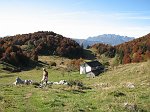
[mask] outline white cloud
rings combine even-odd
[[[133,22],[128,22],[128,20],[133,21],[138,19],[143,20],[149,20],[150,18],[149,16],[145,16],[141,15],[137,12],[133,12],[129,13],[130,12],[114,13],[106,13],[94,11],[88,12],[84,11],[78,12],[64,12],[58,13],[51,11],[42,11],[38,13],[36,13],[32,12],[28,14],[26,13],[18,13],[20,14],[15,13],[11,14],[1,13],[0,20],[0,36],[11,35],[34,32],[39,30],[52,31],[59,33],[67,37],[76,38],[86,38],[90,36],[93,36],[106,33],[125,35],[138,37],[147,34],[145,33],[149,33],[148,29],[150,29],[150,25],[148,22],[147,25],[142,25],[137,22],[137,25],[131,23]]]

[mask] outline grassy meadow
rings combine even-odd
[[[81,88],[77,86],[57,85],[47,86],[43,88],[37,88],[33,85],[18,85],[16,86],[12,84],[18,76],[23,79],[30,79],[37,82],[40,82],[42,75],[42,70],[41,68],[28,71],[24,71],[16,73],[12,73],[0,71],[0,112],[131,112],[150,112],[150,68],[149,70],[150,65],[150,61],[147,62],[128,64],[115,67],[110,69],[99,76],[94,78],[88,78],[85,76],[79,74],[79,71],[69,72],[63,71],[54,67],[47,69],[49,73],[49,81],[57,81],[64,80],[71,81],[71,80],[75,81],[79,81],[83,83],[84,87]],[[125,103],[136,105],[136,110],[124,107]],[[130,83],[134,84],[134,88],[126,87]]]

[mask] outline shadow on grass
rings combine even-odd
[[[84,59],[91,60],[95,60],[96,58],[96,57],[93,53],[92,51],[84,49],[83,55],[84,53]]]
[[[126,96],[126,94],[122,92],[118,91],[114,91],[110,93],[108,94],[113,96],[116,97]]]
[[[63,90],[69,92],[70,92],[74,94],[81,94],[88,93],[85,91],[92,88],[88,87],[84,87],[86,86],[82,87],[74,87],[76,88],[72,87],[72,88],[68,90]]]
[[[3,100],[4,97],[2,96],[0,96],[0,101]]]
[[[50,65],[46,63],[41,61],[37,61],[39,62],[34,62],[29,65],[25,67],[22,67],[22,71],[27,71],[32,70],[36,68],[38,70],[42,68],[40,67],[48,67]]]
[[[87,93],[85,91],[81,90],[72,90],[71,92],[74,94]]]
[[[4,75],[0,76],[0,78],[5,78],[14,77],[16,75]]]
[[[20,66],[15,66],[11,64],[4,62],[0,61],[0,65],[2,66],[0,69],[0,71],[9,72],[10,73],[14,73],[24,71],[28,71],[36,68],[40,68],[44,66],[48,66],[50,65],[46,63],[41,61],[35,62],[37,61],[32,61],[27,64]]]
[[[80,89],[76,89],[64,90],[63,88],[63,92],[64,91],[75,94],[82,94],[86,93],[86,92]]]
[[[45,105],[49,105],[48,104],[52,107],[62,107],[60,106],[64,107],[65,106],[64,102],[58,99],[55,99],[49,102],[44,103]]]

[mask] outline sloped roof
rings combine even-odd
[[[92,61],[90,62],[86,62],[86,64],[87,64],[91,67],[103,66],[102,65],[100,62],[96,61]]]
[[[96,70],[90,71],[96,76],[98,76],[101,72],[102,74],[102,71],[98,69]]]
[[[97,70],[93,70],[87,73],[87,74],[91,74],[91,73],[95,75],[96,76],[97,76],[101,73],[102,73],[104,69],[95,69]]]

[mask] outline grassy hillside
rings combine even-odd
[[[12,84],[17,76],[19,76],[23,79],[30,79],[34,80],[38,82],[42,79],[42,70],[36,70],[34,69],[29,71],[25,71],[18,73],[10,73],[0,72],[0,112],[23,112],[27,111],[38,112],[63,112],[61,111],[70,112],[126,112],[130,111],[149,112],[150,108],[150,70],[149,68],[150,64],[150,60],[149,62],[128,64],[119,66],[108,71],[95,78],[87,78],[83,75],[81,75],[77,72],[68,73],[64,71],[54,68],[48,69],[49,75],[49,81],[59,81],[63,79],[68,81],[72,80],[82,82],[84,85],[84,87],[80,88],[77,86],[73,86],[71,87],[63,85],[55,85],[49,86],[42,88],[35,88],[34,85],[20,85],[16,86]],[[133,88],[128,86],[132,84]],[[125,103],[129,105],[130,106],[125,106]]]

